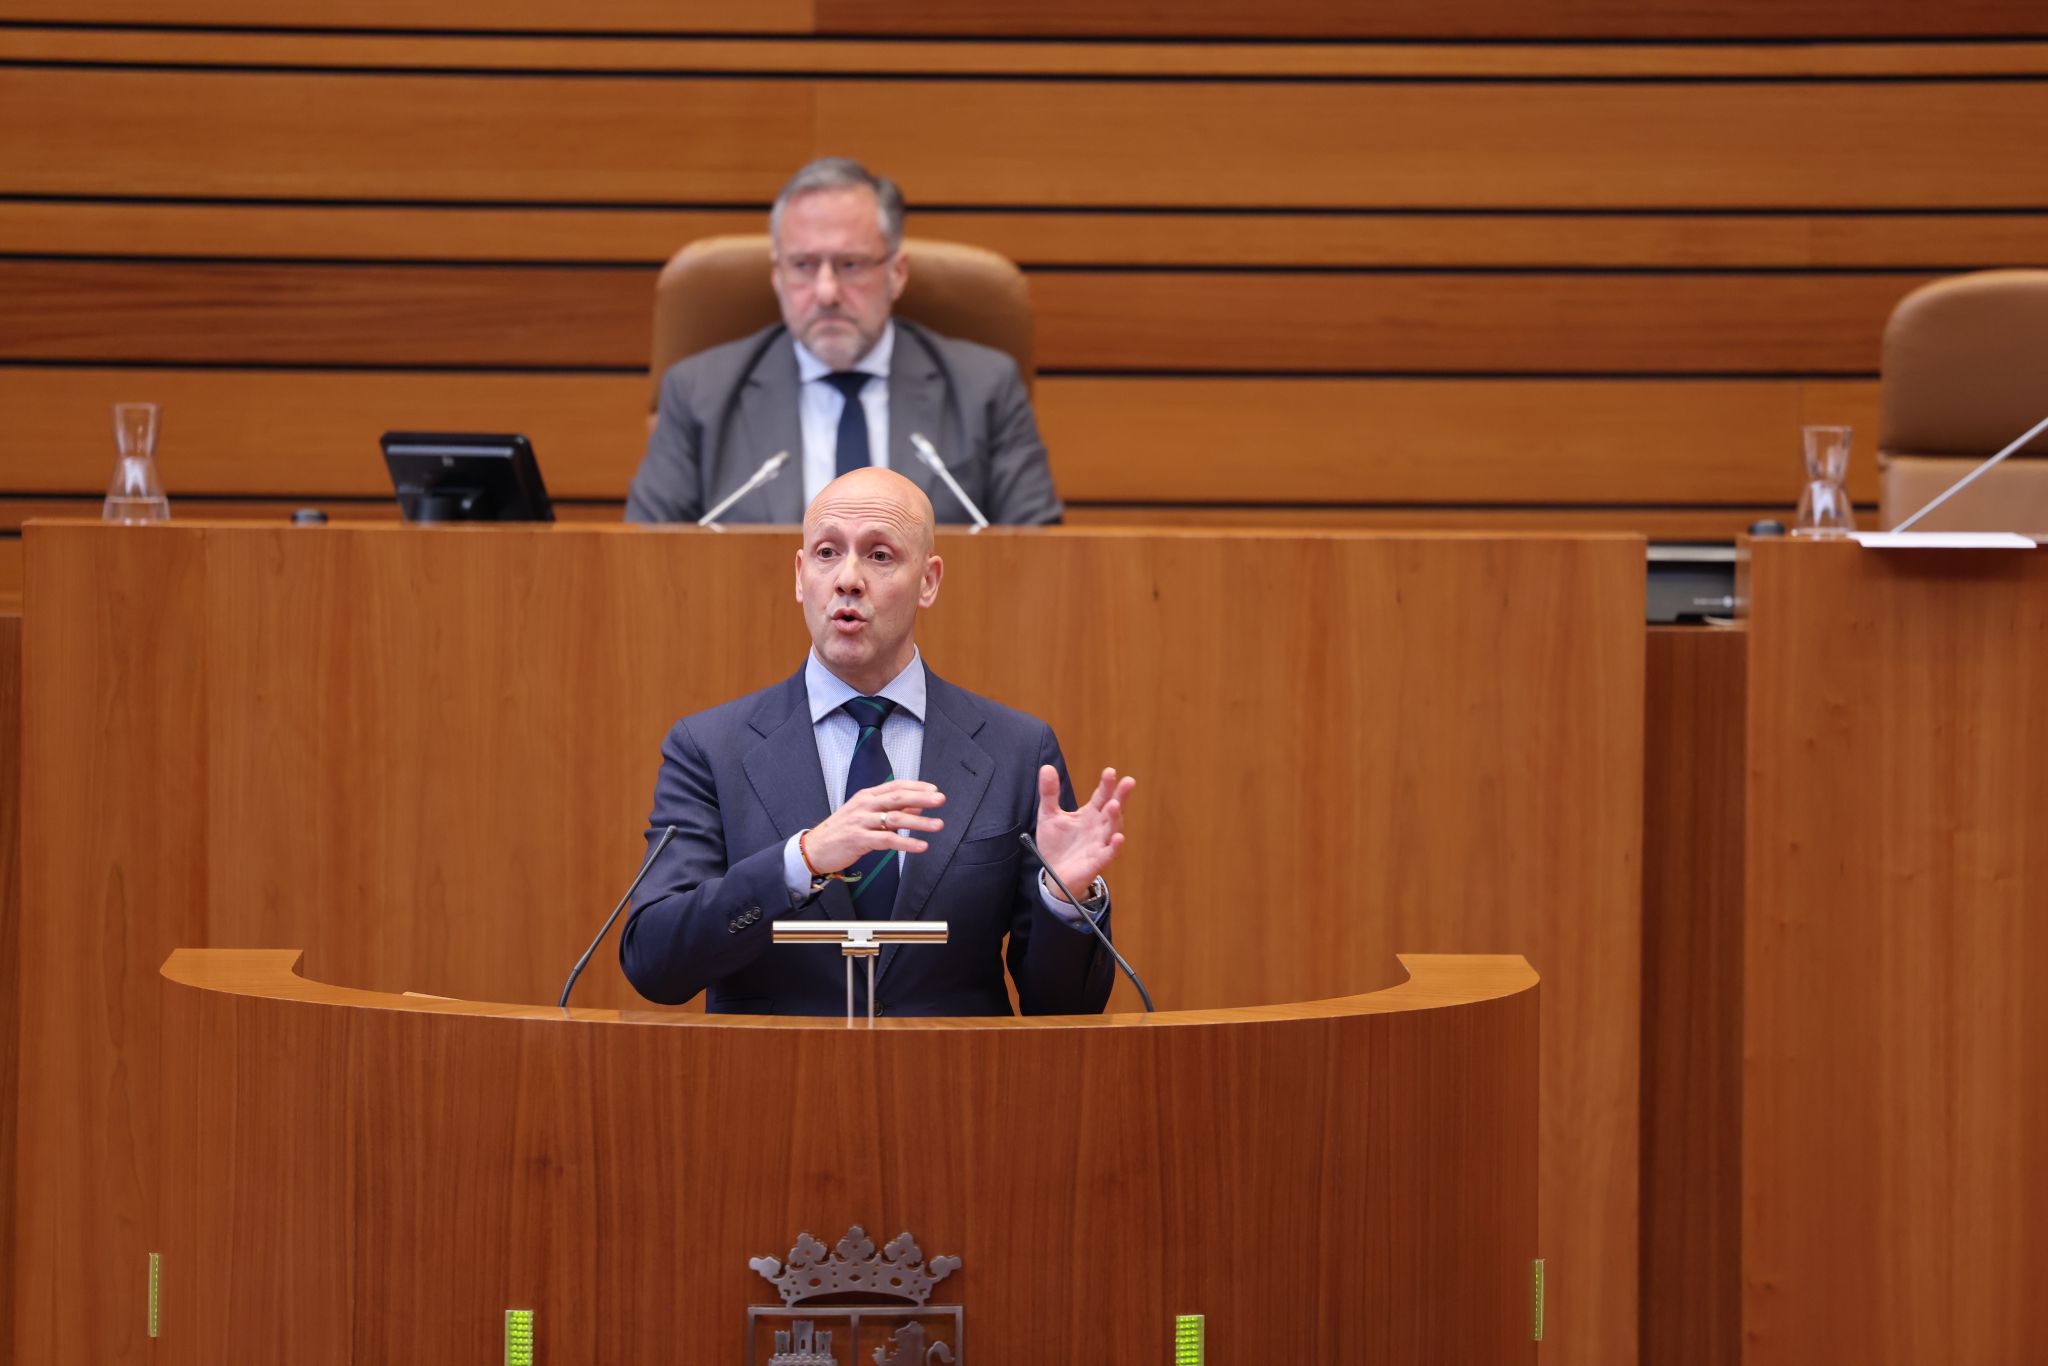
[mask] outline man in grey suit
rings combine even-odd
[[[971,515],[914,452],[912,433],[929,439],[964,492],[993,523],[1057,523],[1062,513],[1021,375],[1007,353],[943,336],[890,315],[908,280],[909,263],[902,249],[903,200],[895,184],[849,160],[829,157],[805,167],[784,187],[771,212],[772,279],[784,322],[680,361],[663,376],[655,428],[628,497],[626,520],[640,522],[694,521],[743,484],[770,457],[785,450],[799,464],[740,500],[720,521],[794,523],[825,484],[842,473],[872,465],[895,470],[927,492],[941,521],[967,522]]]
[[[1099,1012],[1111,992],[1112,961],[1081,916],[1107,930],[1108,888],[1099,875],[1118,853],[1133,780],[1104,769],[1089,800],[1076,807],[1057,741],[1046,723],[949,684],[926,667],[914,639],[917,616],[937,599],[944,563],[933,551],[932,504],[894,472],[866,468],[833,481],[806,513],[795,586],[813,645],[804,667],[780,684],[678,721],[665,741],[647,835],[654,846],[669,825],[679,832],[651,865],[621,939],[621,967],[637,989],[652,1000],[677,1004],[705,991],[711,1012],[833,1014],[846,1006],[842,959],[833,945],[771,945],[777,918],[947,920],[947,944],[885,946],[875,976],[876,1013],[895,1015],[1009,1014],[1005,965],[1025,1014]],[[1083,905],[1070,904],[1019,844],[1025,831]]]

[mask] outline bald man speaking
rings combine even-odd
[[[895,946],[880,959],[875,984],[877,1015],[1008,1015],[1005,962],[1024,1014],[1100,1012],[1111,992],[1113,963],[1080,916],[1108,929],[1108,891],[1100,876],[1123,844],[1123,813],[1135,781],[1105,768],[1089,801],[1077,809],[1057,741],[1047,724],[946,683],[927,668],[914,642],[918,615],[937,600],[945,565],[935,551],[931,501],[901,474],[867,467],[831,481],[806,511],[794,582],[813,647],[802,669],[780,684],[679,721],[665,740],[648,835],[650,846],[670,824],[680,831],[647,875],[621,940],[621,967],[643,996],[674,1005],[705,991],[710,1012],[834,1015],[845,1010],[845,973],[835,945],[771,945],[776,918],[946,920],[951,932],[945,946]],[[1071,906],[1019,845],[1031,831],[1048,864],[1085,902]],[[865,1010],[865,984],[857,973],[856,1012]]]

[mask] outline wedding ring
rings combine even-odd
[[[878,828],[884,830],[889,829],[889,823],[886,812],[877,812]]]

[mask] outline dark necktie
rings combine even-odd
[[[869,466],[871,461],[868,429],[864,406],[860,399],[861,392],[871,376],[863,372],[851,371],[830,373],[822,377],[842,393],[844,402],[838,425],[836,447],[836,474],[841,475]]]
[[[846,797],[892,780],[894,775],[882,738],[882,727],[897,703],[885,698],[863,696],[850,699],[842,706],[860,728],[847,776]],[[858,914],[864,919],[890,919],[899,881],[897,851],[885,849],[870,852],[855,863],[850,871],[860,874],[851,889]]]

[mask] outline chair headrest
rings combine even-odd
[[[766,234],[706,238],[683,247],[665,266],[657,282],[651,357],[650,412],[656,404],[661,376],[676,361],[710,347],[749,335],[781,318],[770,280],[770,240]],[[1008,352],[1015,360],[1028,386],[1034,378],[1033,327],[1027,283],[1015,265],[997,253],[965,244],[907,237],[903,247],[909,261],[909,280],[894,313],[949,337],[977,342]]]
[[[1883,334],[1880,452],[1983,457],[1997,451],[2048,414],[2048,269],[2009,269],[1971,273],[1937,280],[1909,293],[1894,310]],[[2028,446],[2030,453],[2048,454],[2048,433]]]

